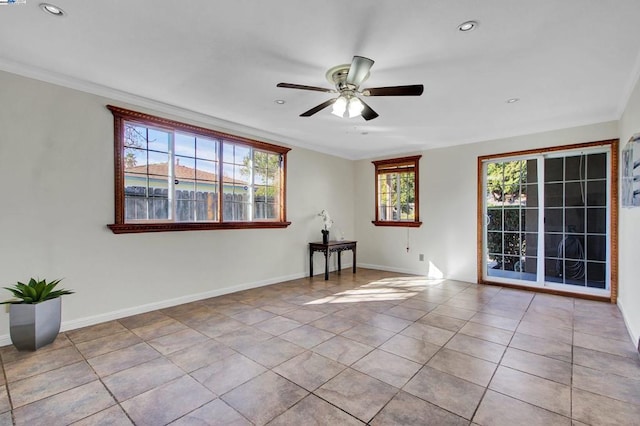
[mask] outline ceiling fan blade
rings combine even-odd
[[[286,88],[296,89],[307,90],[323,92],[325,92],[329,93],[336,92],[332,89],[328,89],[319,87],[303,85],[287,83],[279,83],[278,82],[277,87]]]
[[[315,107],[299,115],[302,117],[309,117],[313,115],[327,107],[333,104],[336,100],[336,98],[332,99],[330,99]]]
[[[346,83],[353,85],[357,87],[367,78],[370,69],[375,62],[371,59],[359,56],[354,56],[346,79]]]
[[[380,115],[374,111],[370,106],[360,99],[364,107],[361,113],[361,116],[367,121],[374,119]]]
[[[363,90],[362,94],[365,96],[420,96],[423,92],[424,88],[423,85],[407,85],[405,86],[397,86],[387,87],[371,88]]]

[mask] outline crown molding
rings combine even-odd
[[[274,133],[234,122],[229,121],[150,98],[144,97],[89,81],[50,71],[42,68],[30,66],[0,57],[0,70],[10,73],[71,89],[106,98],[112,101],[121,102],[156,112],[166,114],[193,121],[213,127],[219,131],[253,139],[257,139],[277,144],[283,144],[307,149],[336,157],[353,160],[347,153],[339,152]]]

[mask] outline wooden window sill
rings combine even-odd
[[[271,222],[267,221],[261,222],[235,222],[213,223],[142,223],[110,224],[106,226],[115,234],[137,233],[158,232],[189,231],[223,230],[228,229],[270,229],[285,228],[289,226],[292,222]]]
[[[423,224],[422,223],[421,221],[375,221],[375,220],[371,222],[376,226],[380,226],[401,227],[419,227]]]

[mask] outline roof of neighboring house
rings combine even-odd
[[[211,173],[182,165],[176,164],[174,167],[174,173],[176,178],[180,180],[192,181],[196,180],[201,181],[217,181],[218,179],[216,174]],[[152,164],[129,167],[125,167],[125,173],[133,173],[164,176],[168,176],[168,163],[156,163]],[[247,182],[231,178],[232,177],[223,176],[223,182],[226,183],[238,185],[247,185]]]

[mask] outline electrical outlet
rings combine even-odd
[[[419,254],[419,261],[424,261],[424,254]]]

